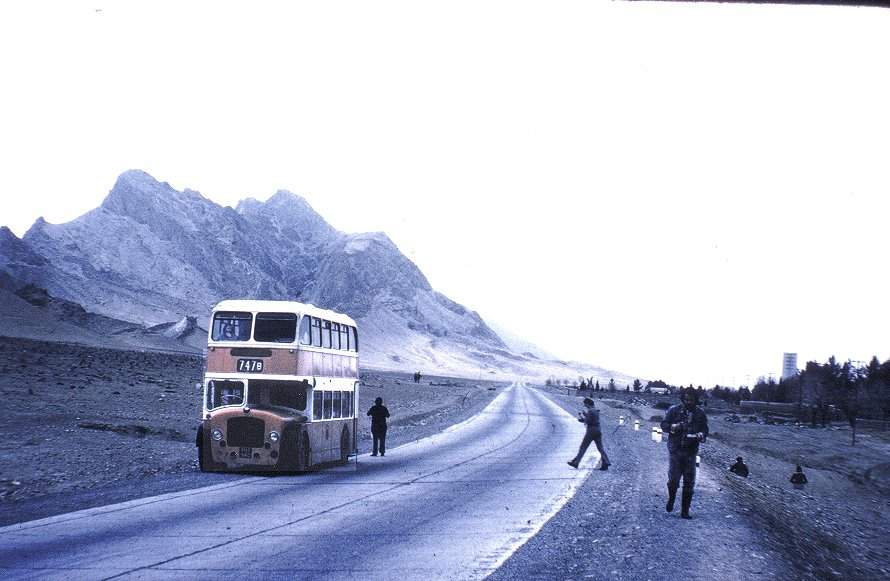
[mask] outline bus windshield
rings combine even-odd
[[[310,384],[307,380],[297,381],[263,380],[250,380],[248,392],[248,405],[257,408],[285,408],[296,411],[305,411],[307,406],[307,395]]]
[[[214,314],[211,337],[215,341],[248,341],[251,335],[252,317],[251,313],[243,312],[225,312],[221,311]]]
[[[244,381],[222,380],[209,380],[206,393],[207,395],[206,409],[214,409],[222,406],[233,405],[242,405],[244,400]]]

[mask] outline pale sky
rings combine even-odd
[[[347,232],[384,231],[423,271],[436,289],[553,353],[647,378],[685,384],[745,384],[780,370],[784,350],[815,360],[890,358],[890,311],[887,307],[890,198],[890,9],[849,7],[597,2],[111,2],[5,2],[0,7],[0,222],[21,236],[38,216],[63,223],[97,206],[123,170],[138,167],[178,189],[190,188],[223,205],[285,189],[304,196],[334,227]]]

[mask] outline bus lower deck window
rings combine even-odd
[[[223,406],[230,405],[242,405],[244,398],[244,385],[242,381],[220,380],[212,380],[208,383],[207,394],[207,408],[212,409]]]

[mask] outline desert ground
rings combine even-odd
[[[888,494],[887,463],[890,458],[890,433],[881,431],[861,433],[852,447],[849,427],[839,424],[826,429],[762,423],[763,418],[743,415],[739,424],[725,420],[735,410],[730,406],[712,405],[708,409],[711,437],[701,447],[702,468],[698,477],[690,522],[665,512],[667,460],[666,444],[651,442],[651,429],[665,412],[652,406],[671,398],[617,392],[594,394],[606,426],[604,443],[613,465],[605,472],[595,471],[580,490],[552,520],[493,575],[491,580],[530,579],[792,579],[873,580],[890,578],[890,498]],[[573,413],[581,407],[580,394],[547,388],[556,401]],[[797,462],[802,464],[809,481],[801,491],[788,482]],[[727,468],[741,455],[751,470],[747,479],[731,474]],[[640,419],[640,431],[633,431],[633,419]],[[628,420],[619,428],[621,414]]]
[[[0,337],[0,390],[4,403],[0,448],[0,525],[151,495],[212,484],[238,477],[231,474],[206,474],[198,472],[195,432],[200,420],[202,391],[198,386],[203,374],[203,358],[194,355],[120,350],[72,344]],[[392,415],[387,440],[388,448],[429,435],[474,415],[496,396],[505,383],[426,376],[416,385],[409,373],[363,371],[361,375],[359,411],[368,409],[378,395],[383,398]],[[359,452],[370,451],[370,429],[368,421],[360,421]]]
[[[889,579],[890,529],[890,433],[878,430],[861,432],[852,447],[849,428],[840,424],[825,428],[768,423],[756,416],[741,416],[738,423],[725,419],[738,410],[712,403],[708,408],[711,436],[701,449],[702,467],[690,522],[664,512],[667,446],[650,441],[650,430],[665,411],[654,406],[665,397],[619,392],[594,394],[606,425],[605,444],[614,465],[607,472],[595,471],[563,509],[493,575],[491,579],[741,579]],[[0,389],[4,403],[0,449],[0,525],[151,495],[219,483],[241,477],[236,474],[206,474],[198,471],[193,435],[200,416],[203,358],[194,355],[134,351],[2,337],[0,341]],[[479,412],[507,384],[427,375],[416,385],[409,374],[364,370],[359,409],[368,409],[375,397],[383,397],[392,414],[388,448],[432,434]],[[574,416],[583,393],[540,387]],[[787,480],[797,463],[802,464],[809,480],[804,490],[795,490]],[[743,456],[752,473],[746,480],[727,472],[736,456]],[[368,451],[370,442],[368,423],[363,421],[359,451]],[[641,420],[641,431],[633,431],[633,419]],[[619,427],[619,414],[628,419]]]

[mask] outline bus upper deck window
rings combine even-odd
[[[252,317],[251,313],[243,312],[225,312],[221,311],[214,314],[213,321],[211,338],[215,341],[248,341],[251,335]]]
[[[322,320],[322,348],[331,348],[331,322],[327,320]]]
[[[348,326],[344,324],[340,324],[340,350],[348,350]]]
[[[315,317],[312,317],[312,345],[318,347],[322,347],[321,330],[321,320]]]
[[[293,343],[296,335],[296,327],[297,315],[290,313],[257,313],[254,334],[255,341],[262,342]]]
[[[307,316],[303,316],[300,323],[300,343],[304,345],[311,345],[312,341],[311,338],[311,317]]]
[[[350,332],[349,336],[350,340],[350,350],[358,352],[358,342],[357,329],[354,327],[350,327]]]
[[[337,323],[332,323],[331,334],[331,345],[333,349],[340,350],[340,325]]]

